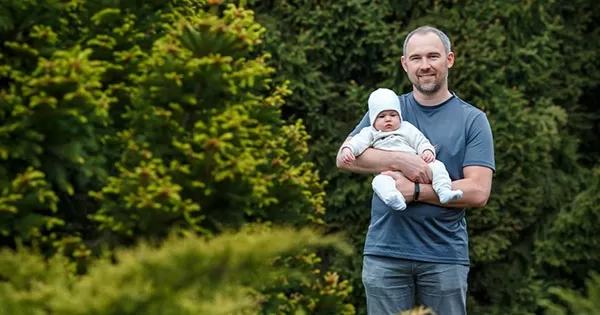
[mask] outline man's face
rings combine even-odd
[[[446,54],[444,46],[440,38],[434,32],[429,32],[424,34],[415,34],[408,40],[406,51],[402,58],[402,65],[407,74],[409,79],[417,91],[427,95],[431,95],[436,93],[443,87],[447,87],[447,81],[448,69],[453,66],[454,58],[453,52]]]

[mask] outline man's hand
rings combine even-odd
[[[348,164],[353,162],[355,159],[355,157],[352,151],[352,150],[347,147],[344,147],[342,150],[341,154],[341,158],[343,162]]]
[[[417,183],[427,184],[431,183],[432,179],[432,175],[431,170],[426,162],[419,156],[414,154],[407,153],[403,153],[401,159],[403,162],[399,164],[400,170],[404,176],[413,182],[419,182]]]
[[[402,174],[403,173],[392,171],[387,171],[380,174],[387,175],[391,177],[395,180],[396,184],[396,188],[401,192],[405,199],[406,203],[410,203],[413,199],[414,192],[415,188],[414,182],[411,181]]]
[[[434,161],[435,159],[434,153],[430,150],[425,150],[421,155],[421,157],[425,162],[430,163]]]
[[[428,165],[420,156],[411,153],[395,151],[388,151],[371,148],[368,148],[357,158],[350,162],[345,161],[343,157],[345,150],[339,150],[336,156],[336,167],[356,173],[369,174],[377,174],[382,172],[391,170],[400,171],[408,178],[412,181],[424,184],[432,183],[432,174]],[[345,142],[349,141],[352,137],[348,137]]]

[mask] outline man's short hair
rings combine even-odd
[[[439,37],[442,42],[445,49],[446,54],[451,53],[451,43],[449,37],[442,31],[432,26],[426,25],[417,28],[409,33],[406,38],[403,45],[403,54],[406,58],[407,43],[413,35],[418,34],[435,33]]]

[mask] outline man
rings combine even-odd
[[[463,190],[463,197],[442,206],[431,185],[431,171],[421,157],[407,153],[368,149],[351,163],[344,163],[338,152],[337,167],[359,173],[384,173],[395,176],[397,189],[402,193],[408,204],[405,211],[395,211],[388,207],[374,194],[371,206],[371,220],[365,241],[362,277],[367,297],[367,308],[370,315],[396,314],[413,307],[416,302],[432,309],[439,315],[455,315],[466,314],[467,277],[469,270],[468,238],[465,218],[466,208],[485,206],[489,197],[495,165],[492,132],[487,118],[483,112],[462,100],[448,89],[448,70],[453,66],[454,58],[449,39],[441,30],[428,26],[423,26],[409,33],[405,41],[401,63],[413,86],[413,91],[399,96],[403,118],[419,128],[437,149],[437,158],[445,164],[452,179],[452,189]],[[369,123],[368,112],[346,141]]]

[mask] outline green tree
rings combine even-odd
[[[322,227],[325,208],[323,185],[314,164],[306,159],[308,135],[301,120],[288,124],[281,119],[280,108],[290,93],[286,82],[272,82],[274,69],[266,63],[270,55],[259,46],[265,29],[254,21],[253,12],[231,3],[198,0],[148,1],[32,1],[4,1],[0,10],[1,50],[0,68],[5,79],[0,87],[2,121],[0,155],[3,159],[0,206],[4,220],[2,224],[7,246],[18,238],[28,245],[39,245],[44,256],[59,252],[78,259],[77,272],[85,274],[98,256],[142,240],[159,241],[172,233],[211,237],[255,223],[301,227]],[[352,314],[354,308],[344,300],[352,288],[313,252],[306,251],[291,257],[282,257],[273,262],[309,276],[302,278],[281,278],[266,285],[254,283],[254,289],[265,292],[262,313],[294,312],[305,309],[316,314]]]
[[[265,44],[273,54],[271,64],[279,70],[276,80],[282,81],[291,77],[290,88],[294,93],[283,108],[284,116],[290,119],[304,118],[310,135],[310,155],[327,180],[327,221],[329,229],[349,231],[356,250],[361,250],[368,223],[371,192],[368,176],[344,173],[335,168],[334,159],[339,145],[365,112],[368,93],[376,87],[389,87],[400,93],[409,91],[411,87],[400,65],[404,38],[411,29],[426,23],[439,27],[450,35],[457,58],[449,77],[451,89],[464,99],[486,112],[491,122],[495,138],[497,167],[491,200],[485,207],[468,211],[472,265],[469,288],[469,312],[475,314],[533,314],[540,309],[538,302],[547,295],[546,286],[563,279],[558,273],[549,276],[534,254],[536,242],[544,237],[542,231],[556,219],[556,213],[571,202],[588,184],[588,173],[581,166],[595,164],[598,159],[596,137],[591,135],[597,127],[597,112],[592,91],[597,87],[597,29],[598,6],[591,1],[582,0],[573,4],[534,1],[516,2],[480,1],[476,3],[465,1],[347,1],[250,1],[267,33]],[[360,275],[361,256],[355,256],[338,262],[353,279],[358,312],[364,314],[364,299]],[[582,258],[581,265],[591,267],[590,263]]]
[[[535,250],[537,263],[542,267],[546,274],[551,275],[556,279],[564,279],[555,284],[570,287],[583,287],[585,281],[588,277],[590,270],[599,271],[600,261],[600,235],[596,227],[600,224],[600,214],[599,210],[600,198],[600,167],[595,167],[592,172],[589,186],[579,194],[573,201],[558,212],[555,219],[541,232],[543,236],[536,244]]]
[[[546,307],[546,315],[565,315],[569,314],[594,315],[600,314],[600,276],[598,273],[592,272],[589,278],[586,279],[586,284],[587,296],[578,291],[557,287],[550,288],[550,291],[554,297],[559,301],[553,302],[549,300],[544,300],[543,303]]]

